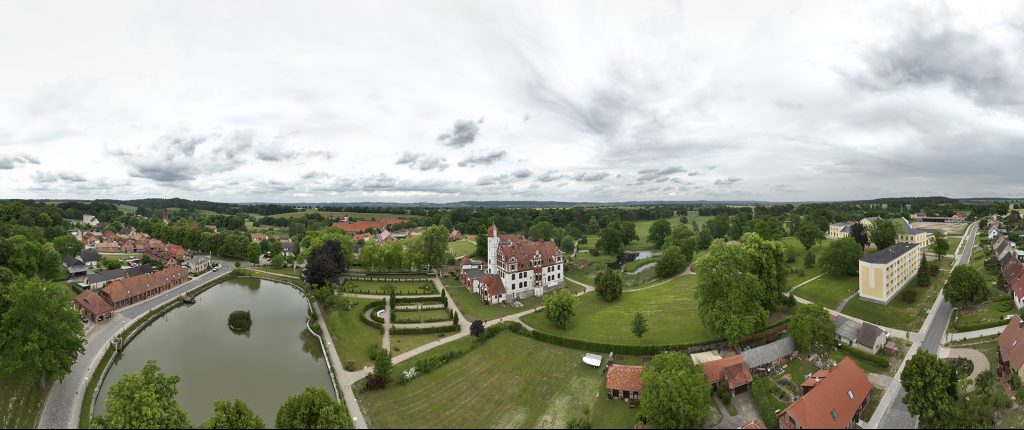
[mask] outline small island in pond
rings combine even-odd
[[[228,324],[229,328],[233,331],[240,332],[244,332],[250,329],[252,324],[251,315],[249,311],[236,310],[229,315]]]

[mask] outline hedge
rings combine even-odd
[[[890,364],[888,359],[879,355],[870,353],[845,345],[841,345],[841,350],[854,357],[870,362],[883,368],[889,368]]]
[[[385,301],[373,301],[367,303],[359,313],[359,317],[362,322],[370,326],[379,329],[382,333],[384,326],[382,322],[377,322],[374,318],[374,321],[366,317],[366,312],[372,308],[385,306]]]
[[[718,340],[706,342],[698,342],[678,344],[646,345],[628,345],[593,342],[563,337],[535,330],[528,332],[533,339],[554,345],[563,346],[576,349],[605,352],[613,352],[617,354],[632,355],[654,355],[668,350],[675,351],[682,351],[702,347],[714,345],[718,343],[724,342],[724,340]]]
[[[782,389],[773,381],[769,378],[759,376],[754,379],[750,391],[759,415],[768,428],[778,428],[779,421],[776,415],[776,411],[785,408],[788,404],[779,400],[776,395],[783,393]]]
[[[404,335],[423,334],[444,333],[455,332],[461,328],[457,325],[447,325],[443,326],[418,328],[407,328],[391,327],[389,331],[389,335]]]
[[[966,324],[954,323],[953,328],[958,332],[967,332],[986,329],[995,327],[1004,326],[1008,323],[1006,320],[993,320],[995,321],[990,321],[971,324]]]
[[[427,296],[425,297],[396,297],[392,300],[394,305],[410,303],[446,303],[443,296]]]

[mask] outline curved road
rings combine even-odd
[[[211,271],[190,280],[160,295],[143,302],[116,311],[113,320],[99,324],[89,323],[86,329],[86,337],[85,352],[73,365],[70,373],[61,381],[54,384],[47,397],[37,427],[42,428],[78,428],[81,411],[81,404],[90,378],[106,347],[122,328],[152,309],[170,301],[185,292],[230,273],[229,264],[221,261],[215,261],[225,268],[216,272]]]

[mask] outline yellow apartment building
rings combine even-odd
[[[905,287],[913,280],[919,269],[923,251],[923,247],[915,243],[908,243],[900,242],[889,247],[861,258],[859,264],[859,294],[861,299],[882,304],[887,304]]]

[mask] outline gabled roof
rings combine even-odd
[[[612,390],[616,389],[622,391],[642,391],[642,384],[641,375],[643,370],[643,366],[633,366],[612,364],[608,369],[606,380],[606,389]]]
[[[94,249],[82,249],[79,254],[80,260],[85,263],[92,262],[97,262],[100,260],[100,256],[98,252]]]
[[[767,428],[763,421],[759,418],[755,418],[754,420],[749,422],[741,427],[739,428],[746,430],[750,430],[767,429]]]
[[[872,386],[863,370],[851,358],[846,358],[830,371],[826,377],[815,385],[813,389],[779,414],[781,416],[787,415],[795,420],[801,428],[814,428],[831,429],[848,428],[852,422],[854,416],[869,394]]]
[[[857,343],[868,348],[873,348],[879,336],[884,336],[884,333],[882,329],[870,323],[863,323],[860,328],[857,335],[856,342]]]
[[[155,271],[154,267],[149,264],[146,264],[138,266],[124,269],[126,276],[130,277],[133,276],[138,276],[151,273]]]
[[[861,323],[841,315],[837,315],[832,319],[835,326],[835,331],[836,335],[843,339],[850,341],[856,340],[860,331]]]
[[[1009,245],[1009,241],[1007,240],[1002,240],[996,245],[995,250],[996,254],[1002,254],[1006,249]]]
[[[92,290],[86,290],[75,297],[74,302],[83,308],[88,310],[95,315],[101,315],[113,311],[113,306],[102,298]]]
[[[1018,371],[1024,363],[1024,325],[1019,316],[1014,315],[1010,320],[998,338],[999,352],[999,356],[1003,362],[1009,363],[1010,367],[1015,371]]]
[[[502,295],[506,294],[506,290],[500,277],[488,274],[482,277],[480,282],[487,287],[487,296],[495,296]]]
[[[772,362],[788,355],[796,350],[795,340],[790,336],[788,336],[771,343],[744,351],[741,354],[748,367],[755,368]]]
[[[1004,268],[1008,265],[1014,261],[1018,261],[1016,259],[1016,253],[1007,253],[1003,255],[1003,256],[1000,260],[1000,264],[1002,268]]]
[[[930,233],[926,230],[918,229],[913,228],[909,222],[904,218],[900,218],[902,228],[906,234],[911,235],[915,235],[925,233]]]
[[[1018,261],[1014,261],[1009,264],[1003,268],[1004,281],[1008,284],[1012,283],[1023,275],[1024,275],[1024,265]]]
[[[734,389],[737,387],[751,383],[753,379],[745,362],[742,355],[737,355],[732,357],[706,362],[702,364],[706,382],[714,384],[725,380],[730,390]]]
[[[121,278],[125,277],[125,271],[121,269],[115,269],[111,270],[107,270],[102,272],[90,274],[86,276],[86,284],[92,284],[112,281]]]
[[[65,256],[67,257],[63,257],[62,262],[65,267],[71,267],[76,265],[80,265],[83,263],[74,256]]]
[[[1010,288],[1018,300],[1024,300],[1024,277],[1022,277],[1017,279],[1017,280],[1010,284]]]

